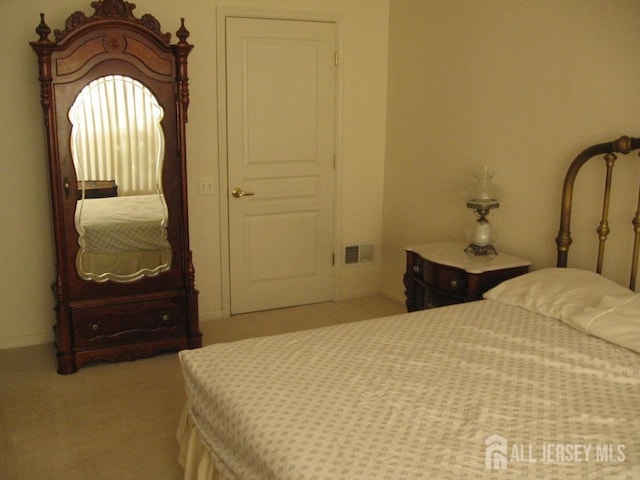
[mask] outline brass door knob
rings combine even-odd
[[[233,197],[237,198],[241,198],[245,196],[250,196],[256,194],[253,192],[246,192],[241,189],[242,188],[236,187],[231,192]]]

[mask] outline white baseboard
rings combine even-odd
[[[337,300],[347,300],[351,299],[371,296],[375,296],[380,294],[380,290],[376,288],[361,288],[357,289],[350,289],[346,292],[344,288],[340,296]]]
[[[388,299],[400,304],[405,304],[406,302],[406,298],[404,295],[398,294],[385,289],[380,290],[380,295]]]
[[[54,336],[52,332],[50,333],[43,333],[14,337],[4,338],[0,338],[0,349],[8,349],[39,345],[54,342]]]
[[[221,319],[224,318],[223,311],[221,310],[217,310],[219,311],[205,312],[199,312],[199,321],[202,322],[208,322]]]

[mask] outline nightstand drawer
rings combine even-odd
[[[425,289],[422,307],[425,309],[436,308],[456,304],[461,302],[460,296],[448,294],[437,289],[429,288],[430,289]]]
[[[468,276],[466,272],[462,270],[432,263],[426,260],[424,264],[422,277],[426,284],[436,288],[444,292],[450,292],[459,295],[466,295],[468,287]]]

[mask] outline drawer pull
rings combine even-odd
[[[452,279],[450,282],[450,284],[451,288],[456,289],[458,288],[458,283],[456,279]]]
[[[93,323],[91,328],[92,328],[93,331],[97,331],[99,328],[99,324],[97,323]]]
[[[164,322],[168,322],[171,318],[170,314],[169,313],[165,313],[162,315],[162,319]]]
[[[413,272],[417,274],[420,273],[420,267],[418,265],[414,265],[412,268]]]

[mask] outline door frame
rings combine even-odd
[[[342,34],[342,20],[339,14],[323,12],[312,12],[220,6],[216,7],[217,44],[216,59],[217,65],[218,143],[218,171],[220,222],[220,255],[221,277],[221,294],[223,318],[231,317],[230,264],[228,174],[227,115],[226,61],[226,18],[233,17],[328,22],[334,23],[336,30],[336,48],[338,56],[338,66],[336,73],[335,123],[336,127],[336,157],[334,173],[334,189],[333,209],[334,233],[333,246],[335,262],[333,272],[333,300],[339,299],[341,288],[339,270],[340,263],[339,256],[342,234],[342,211],[341,207],[342,193],[342,65],[343,61]]]

